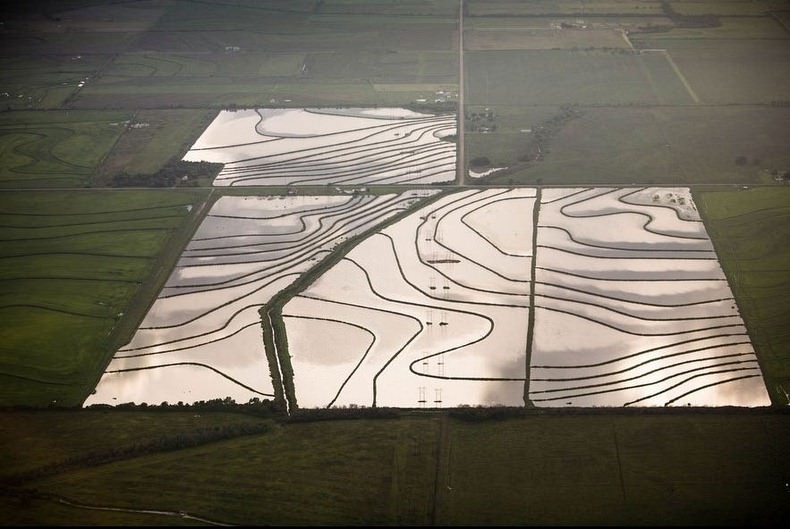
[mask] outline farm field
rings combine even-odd
[[[263,343],[260,309],[275,295],[312,267],[342,242],[355,236],[434,192],[427,190],[387,195],[373,195],[221,197],[215,203],[185,249],[167,281],[131,341],[118,350],[93,394],[86,400],[85,405],[133,402],[154,404],[198,401],[229,397],[240,403],[255,398],[274,398],[281,377],[273,357],[268,359]]]
[[[214,186],[259,185],[416,184],[451,182],[455,179],[456,149],[454,142],[456,127],[454,116],[423,114],[400,108],[383,108],[266,109],[224,112],[217,116],[183,158],[187,161],[205,161],[225,164],[214,182]]]
[[[677,409],[635,413],[613,412],[593,414],[569,410],[537,414],[533,410],[489,420],[461,410],[432,414],[406,413],[388,418],[279,423],[262,433],[202,444],[175,451],[156,451],[95,466],[84,464],[24,480],[19,493],[3,496],[0,505],[8,524],[37,524],[67,519],[75,523],[135,523],[173,525],[189,520],[248,525],[349,524],[446,525],[500,524],[727,525],[734,523],[772,525],[788,516],[783,480],[790,468],[782,455],[783,441],[789,434],[787,416],[779,410],[752,411]],[[77,432],[71,413],[50,414],[44,417],[16,414],[16,428],[9,433],[19,461],[31,461],[42,444],[57,439],[38,428],[36,421],[47,420],[59,433],[65,428]],[[142,420],[153,420],[149,411],[112,413],[115,428],[143,441],[190,430],[214,421],[204,412],[199,419],[181,412],[158,412],[174,426],[163,434],[150,429],[138,435],[134,429]],[[96,428],[95,419],[87,415],[84,433]],[[115,446],[125,448],[130,441],[119,440]],[[32,443],[20,443],[24,431]],[[311,497],[310,508],[305,508],[304,497]]]
[[[657,183],[772,182],[768,173],[787,166],[787,150],[779,146],[788,135],[785,123],[788,30],[777,3],[709,2],[675,2],[657,3],[602,2],[591,5],[576,3],[532,3],[526,8],[513,2],[469,3],[465,81],[467,107],[487,108],[493,118],[482,122],[467,121],[466,145],[470,160],[487,158],[491,168],[504,168],[479,182],[497,185],[516,183]],[[639,17],[605,16],[603,12],[624,14],[637,7],[643,10]],[[747,156],[748,164],[734,164],[738,156]],[[557,108],[555,115],[543,116],[546,108]],[[574,16],[561,16],[566,7]],[[761,153],[737,152],[755,149]]]
[[[4,5],[0,39],[0,509],[4,525],[781,525],[788,517],[787,413],[790,406],[787,225],[790,121],[790,8],[786,0],[149,0],[132,2],[34,0]]]
[[[203,191],[182,192],[143,190],[128,193],[94,190],[90,191],[5,191],[0,194],[1,235],[2,241],[0,277],[3,291],[2,318],[2,402],[6,405],[48,405],[79,406],[95,384],[97,375],[119,344],[115,341],[137,323],[129,320],[145,309],[162,267],[169,267],[168,255],[180,253],[179,239],[205,198]]]

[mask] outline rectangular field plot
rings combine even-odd
[[[326,108],[322,109],[265,109],[221,112],[183,158],[188,161],[210,161],[226,164],[214,182],[215,186],[261,185],[352,184],[421,184],[452,181],[455,177],[456,145],[452,139],[456,133],[455,115],[429,115],[398,108]]]
[[[397,195],[225,197],[218,200],[188,246],[133,340],[118,352],[88,403],[118,401],[193,401],[231,396],[236,401],[278,394],[280,378],[290,408],[369,406],[416,408],[534,404],[538,406],[765,406],[769,401],[756,356],[728,284],[688,188],[577,188],[474,189],[445,193],[377,231],[368,229],[436,191],[406,191]],[[278,351],[265,351],[259,310],[346,239],[364,231],[370,234],[324,266],[321,274],[282,303],[282,323],[271,321]]]
[[[242,404],[254,397],[271,397],[275,395],[263,343],[260,310],[272,297],[321,260],[341,241],[364,231],[433,192],[429,190],[377,196],[356,196],[222,197],[214,205],[185,250],[163,289],[130,342],[116,353],[96,389],[84,404],[136,402],[191,402],[229,397]]]

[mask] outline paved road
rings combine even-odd
[[[464,108],[464,42],[463,38],[464,32],[464,25],[463,8],[464,0],[459,0],[459,67],[458,86],[459,84],[458,109],[457,155],[457,183],[460,185],[466,185],[465,159],[464,122],[465,117]]]

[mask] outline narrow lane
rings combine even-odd
[[[458,84],[459,88],[458,105],[457,160],[457,180],[458,185],[462,186],[466,184],[464,127],[465,129],[464,94],[464,19],[463,15],[464,7],[464,0],[459,0],[459,25],[458,29],[459,33],[459,71]]]

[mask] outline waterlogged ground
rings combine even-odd
[[[536,406],[711,405],[757,406],[770,404],[757,361],[731,293],[687,188],[636,189],[583,188],[543,190],[535,226],[536,189],[468,191],[451,194],[371,237],[284,308],[299,406],[373,405],[403,407],[478,405],[523,405],[525,396]],[[527,336],[530,310],[535,318],[534,336]]]
[[[322,108],[318,109],[270,109],[222,111],[185,155],[184,160],[223,163],[224,167],[215,180],[214,186],[338,184],[423,184],[454,181],[455,176],[456,144],[448,138],[456,134],[456,118],[453,114],[439,115],[423,114],[400,108]]]
[[[297,401],[300,407],[350,406],[439,407],[468,405],[605,406],[643,405],[760,406],[769,404],[758,363],[729,287],[687,188],[470,189],[449,194],[365,239],[309,287],[287,303],[283,310]],[[88,403],[191,401],[230,397],[238,402],[275,395],[262,339],[259,311],[264,304],[343,242],[436,191],[406,191],[397,195],[222,197],[194,237],[132,341],[117,353]],[[434,116],[401,109],[268,109],[221,112],[184,158],[225,163],[214,185],[425,183],[452,181],[455,175],[455,144],[441,139],[456,132],[454,116]]]
[[[272,397],[274,392],[262,339],[259,310],[273,296],[318,262],[340,242],[373,226],[435,191],[425,190],[386,195],[255,197],[222,197],[216,202],[188,245],[164,287],[129,344],[117,352],[95,390],[84,404],[135,402],[159,403],[192,402],[229,396],[239,403],[255,397]]]

